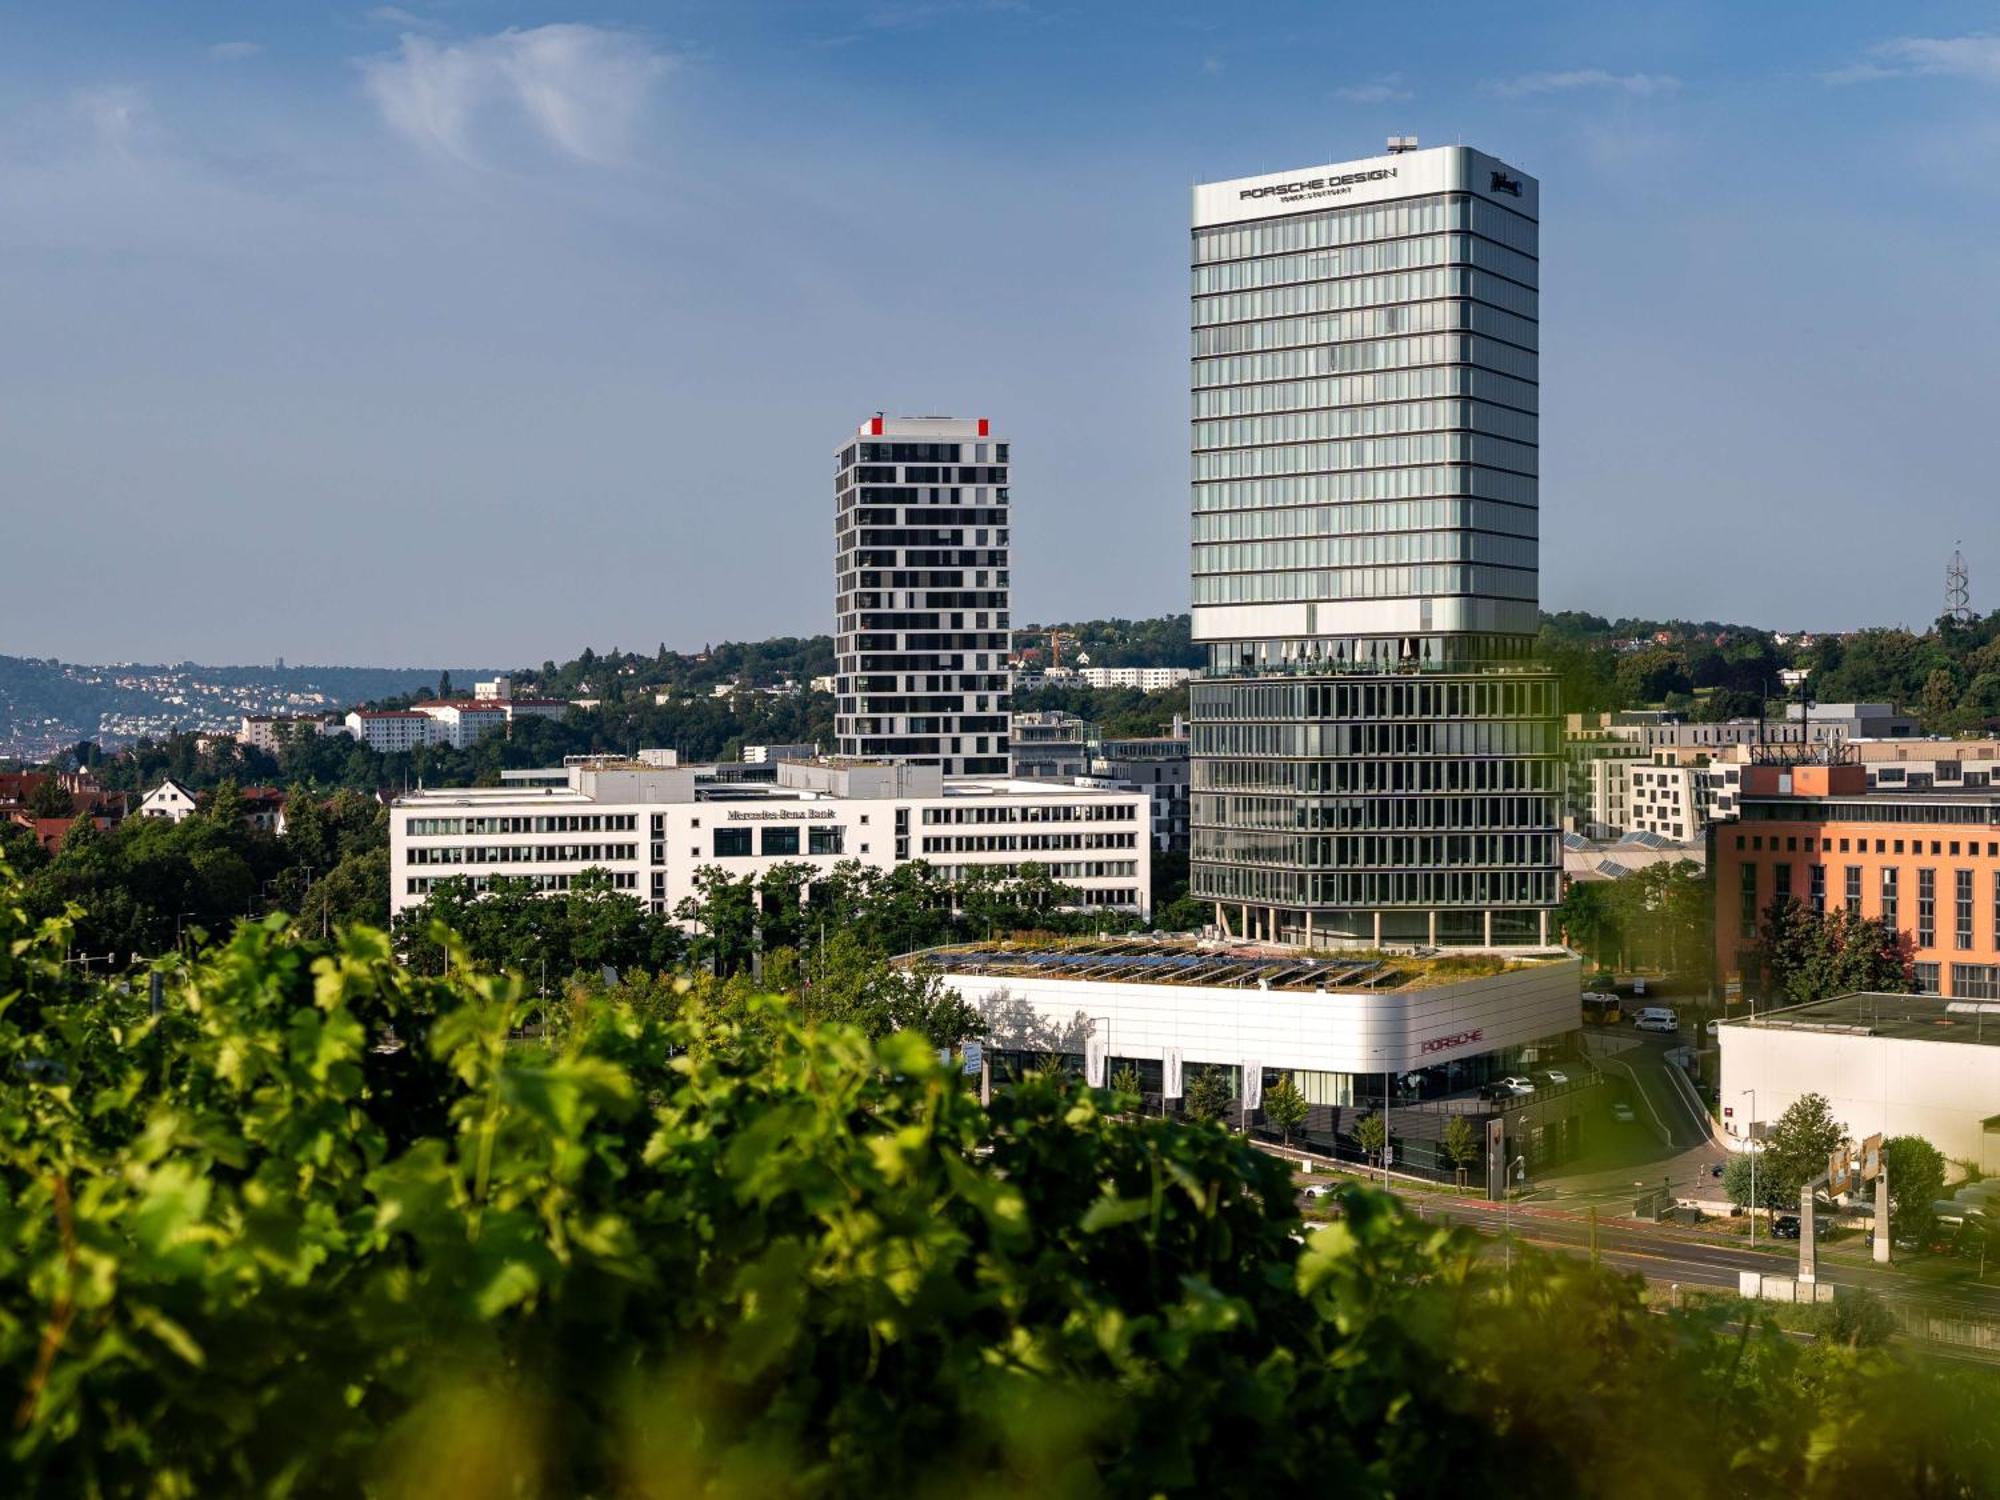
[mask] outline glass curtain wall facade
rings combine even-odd
[[[1208,666],[1192,691],[1192,888],[1232,934],[1295,943],[1545,944],[1558,891],[1563,764],[1556,679],[1533,664],[1538,602],[1538,191],[1533,179],[1479,152],[1456,146],[1196,187],[1192,246],[1192,617]]]
[[[1010,443],[993,437],[988,419],[875,417],[836,450],[836,741],[842,757],[936,765],[947,775],[1006,775],[1008,770],[1009,541]]]

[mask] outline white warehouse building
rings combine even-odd
[[[761,767],[660,765],[594,758],[567,766],[560,784],[420,790],[397,799],[391,810],[391,915],[420,904],[442,880],[518,875],[556,892],[593,867],[662,914],[696,893],[695,875],[706,866],[753,877],[782,862],[802,862],[830,870],[844,859],[885,870],[924,859],[954,882],[974,868],[1034,863],[1081,891],[1086,905],[1150,914],[1149,794],[981,777],[945,778],[936,766],[789,761]]]
[[[1925,995],[1856,993],[1721,1023],[1719,1031],[1724,1129],[1734,1148],[1765,1135],[1789,1106],[1808,1093],[1820,1093],[1853,1140],[1875,1134],[1920,1136],[1950,1159],[1974,1162],[1986,1173],[2000,1172],[2000,1003]]]

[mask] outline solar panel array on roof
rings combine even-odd
[[[934,950],[921,956],[924,962],[944,972],[1195,986],[1305,990],[1364,987],[1396,976],[1396,970],[1378,960],[1357,960],[1299,955],[1266,956],[1172,945],[1110,940],[1057,949],[1040,950],[979,946]]]
[[[1642,847],[1651,850],[1659,850],[1675,847],[1673,841],[1651,830],[1632,830],[1623,835],[1619,840],[1620,844]]]
[[[1562,843],[1564,848],[1573,851],[1592,851],[1595,847],[1592,841],[1574,832],[1563,834]]]

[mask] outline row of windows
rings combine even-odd
[[[1927,801],[1903,803],[1896,797],[1879,797],[1845,802],[1828,799],[1822,805],[1745,799],[1741,816],[1744,821],[1775,821],[1797,823],[1893,822],[1935,824],[1956,823],[1990,825],[1997,821],[1992,803],[1982,800],[1960,804]]]
[[[1447,298],[1472,298],[1530,320],[1537,315],[1537,292],[1513,282],[1463,267],[1452,266],[1306,283],[1197,297],[1192,304],[1192,326],[1199,328],[1256,320],[1326,313]],[[1226,352],[1270,344],[1233,344],[1201,352]]]
[[[1483,200],[1460,194],[1440,194],[1380,204],[1334,209],[1245,224],[1193,230],[1192,259],[1195,265],[1451,231],[1470,231],[1531,256],[1537,253],[1537,230],[1534,222]]]
[[[837,856],[845,853],[844,829],[837,825],[811,826],[802,832],[796,824],[756,828],[736,827],[720,828],[713,830],[712,855],[718,858],[751,857],[754,831],[760,855],[767,857],[786,857],[807,854],[817,856]]]
[[[1793,835],[1783,836],[1783,852],[1789,852],[1856,853],[1869,853],[1870,839],[1821,837]],[[1981,841],[1939,840],[1928,840],[1928,852],[1934,856],[1945,854],[1955,858],[1961,855],[1978,858],[1981,851]],[[1872,852],[1922,855],[1925,851],[1925,840],[1874,838]],[[1761,851],[1766,848],[1764,834],[1735,834],[1735,848]],[[2000,859],[2000,841],[1984,842],[1985,858]],[[1769,850],[1779,853],[1781,835],[1769,835]]]
[[[1537,640],[1533,635],[1454,632],[1448,635],[1326,636],[1283,637],[1206,643],[1207,671],[1213,677],[1296,675],[1321,677],[1352,671],[1383,675],[1405,671],[1414,663],[1426,670],[1477,671],[1494,664],[1514,665],[1534,660]]]
[[[1095,833],[970,834],[927,836],[920,841],[923,854],[989,852],[1068,851],[1102,849],[1134,849],[1138,835],[1131,832],[1099,832]]]
[[[1552,798],[1528,796],[1388,796],[1339,798],[1319,800],[1205,792],[1190,797],[1190,819],[1205,826],[1280,831],[1390,832],[1436,832],[1555,828],[1559,816]]]
[[[1288,720],[1365,719],[1372,722],[1393,719],[1436,720],[1440,719],[1546,717],[1556,714],[1559,702],[1559,682],[1545,674],[1497,675],[1437,681],[1337,682],[1205,682],[1195,685],[1189,711],[1196,722],[1241,719]]]
[[[1195,544],[1254,541],[1278,538],[1348,536],[1410,531],[1466,529],[1532,538],[1539,534],[1539,513],[1531,508],[1475,499],[1441,498],[1432,499],[1198,514],[1192,520],[1192,539]]]
[[[1340,408],[1393,401],[1458,396],[1471,397],[1526,411],[1539,410],[1539,387],[1534,383],[1461,362],[1255,385],[1219,387],[1196,392],[1193,397],[1194,446],[1216,446],[1226,442],[1260,442],[1292,440],[1309,434],[1270,423],[1249,423],[1242,418],[1323,408]],[[1216,424],[1235,418],[1227,427]]]
[[[950,885],[961,885],[971,878],[988,876],[997,871],[1016,876],[1022,868],[1031,865],[1058,881],[1133,879],[1138,875],[1137,861],[1026,861],[1021,864],[939,865],[939,876]],[[1084,903],[1091,905],[1136,905],[1136,892],[1127,889],[1115,891],[1087,891],[1083,893]]]
[[[1192,785],[1204,792],[1265,792],[1397,795],[1494,791],[1552,793],[1559,789],[1561,766],[1549,759],[1510,758],[1462,760],[1197,760],[1192,767]],[[1527,820],[1537,824],[1554,820],[1537,816]]]
[[[1255,353],[1232,354],[1193,361],[1192,386],[1195,391],[1257,382],[1288,381],[1461,362],[1470,363],[1527,381],[1538,380],[1538,355],[1530,348],[1463,333],[1399,338],[1381,338]]]
[[[1307,907],[1553,906],[1557,898],[1555,870],[1501,869],[1343,872],[1218,863],[1197,846],[1191,872],[1191,892],[1197,899],[1252,902],[1258,904]]]
[[[1472,463],[1534,476],[1538,471],[1538,450],[1535,446],[1471,433],[1447,431],[1398,436],[1194,453],[1191,472],[1195,482],[1437,463]]]
[[[1460,331],[1489,336],[1528,351],[1538,350],[1539,326],[1532,320],[1477,302],[1462,299],[1418,302],[1252,323],[1225,324],[1192,331],[1189,350],[1198,371],[1227,357],[1409,335]],[[1197,374],[1197,385],[1218,384]]]
[[[1360,723],[1194,724],[1190,751],[1197,763],[1206,758],[1243,756],[1312,757],[1556,755],[1561,751],[1560,729],[1552,720]]]
[[[1427,562],[1466,561],[1530,569],[1536,568],[1538,548],[1534,539],[1459,530],[1440,530],[1297,540],[1196,545],[1192,553],[1193,574]]]
[[[406,850],[406,863],[410,865],[456,865],[599,862],[609,860],[631,861],[638,859],[638,844],[586,844],[434,846],[417,846]]]
[[[445,883],[454,882],[468,886],[477,893],[487,890],[493,877],[485,875],[473,876],[439,876],[409,877],[406,881],[406,893],[415,896],[426,896]],[[532,873],[505,878],[528,881],[537,892],[562,892],[570,889],[573,880],[586,872]],[[630,891],[638,889],[636,872],[618,871],[614,872],[598,872],[606,875],[613,889]]]
[[[1463,595],[1534,602],[1539,597],[1535,571],[1479,565],[1437,565],[1365,568],[1328,572],[1205,575],[1193,578],[1192,601],[1197,606],[1255,603]]]
[[[1350,407],[1258,419],[1235,419],[1194,424],[1193,447],[1197,452],[1236,447],[1260,447],[1326,440],[1462,429],[1533,444],[1538,436],[1535,415],[1479,401],[1453,399],[1405,402]]]
[[[1303,282],[1451,264],[1469,264],[1529,287],[1538,286],[1539,263],[1532,257],[1465,233],[1439,233],[1410,238],[1194,266],[1191,271],[1191,296],[1198,297]]]
[[[631,832],[637,828],[636,814],[562,814],[547,815],[411,818],[406,821],[405,832],[411,837],[469,834],[583,832]]]
[[[1380,869],[1428,871],[1477,867],[1511,869],[1551,867],[1558,862],[1557,835],[1554,830],[1508,833],[1469,833],[1423,836],[1411,835],[1307,836],[1210,827],[1197,822],[1191,831],[1194,857],[1299,869]]]
[[[1537,481],[1534,476],[1475,466],[1461,465],[1359,470],[1278,478],[1229,480],[1194,484],[1191,505],[1196,514],[1360,501],[1377,501],[1438,496],[1466,496],[1531,507],[1537,505]]]
[[[1042,805],[987,805],[928,807],[922,809],[921,821],[924,826],[1120,821],[1131,821],[1136,815],[1136,803],[1120,801]]]
[[[1976,948],[1977,872],[1970,869],[1952,870],[1952,945],[1961,952]],[[1928,950],[1937,947],[1938,886],[1936,869],[1926,867],[1917,869],[1915,947]],[[1766,903],[1760,887],[1760,864],[1747,860],[1740,868],[1738,888],[1739,924],[1745,935],[1754,934]],[[1899,923],[1903,884],[1900,867],[1884,866],[1879,873],[1875,915],[1893,927]],[[1845,906],[1867,916],[1863,906],[1864,866],[1844,865],[1842,887]],[[1825,865],[1809,865],[1810,886],[1805,898],[1815,910],[1824,910],[1827,899]],[[1800,895],[1793,888],[1793,864],[1782,862],[1772,865],[1772,899]],[[1989,945],[2000,949],[2000,871],[1995,871],[1991,883]]]

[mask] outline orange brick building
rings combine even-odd
[[[1755,930],[1774,898],[1789,894],[1811,909],[1857,908],[1863,916],[1884,918],[1911,939],[1919,990],[1959,998],[2000,1000],[2000,791],[1870,792],[1860,764],[1745,766],[1737,821],[1711,824],[1710,864],[1714,885],[1717,974],[1725,979],[1745,977],[1755,992]]]

